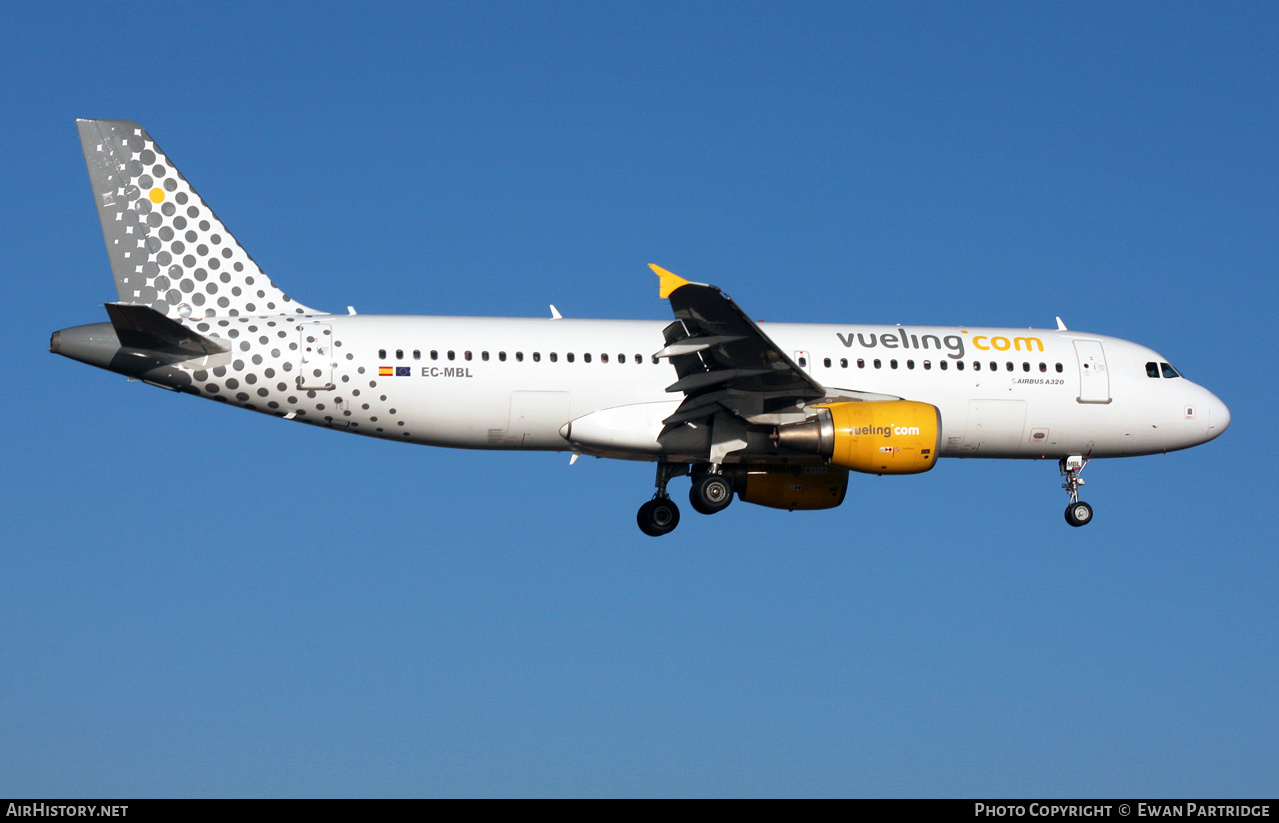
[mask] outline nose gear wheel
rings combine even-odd
[[[1092,507],[1088,503],[1079,501],[1078,488],[1084,484],[1080,474],[1089,461],[1089,457],[1073,456],[1059,460],[1059,470],[1065,481],[1061,487],[1066,490],[1071,500],[1065,511],[1065,518],[1068,524],[1074,527],[1079,527],[1091,522],[1093,515]]]

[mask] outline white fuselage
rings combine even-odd
[[[349,315],[320,316],[207,318],[189,324],[231,345],[231,352],[179,365],[198,393],[280,416],[398,441],[459,448],[567,450],[652,460],[667,457],[656,438],[683,395],[665,391],[677,379],[670,362],[651,357],[662,345],[662,322],[596,320]],[[1194,446],[1220,434],[1230,420],[1225,405],[1205,389],[1181,377],[1148,376],[1146,364],[1166,361],[1147,347],[1110,337],[1065,330],[831,325],[761,323],[768,336],[833,395],[868,393],[908,398],[938,407],[942,426],[940,456],[1009,458],[1078,456],[1109,457],[1157,453]],[[619,408],[595,420],[619,430],[613,441],[574,442],[565,438],[568,423]]]

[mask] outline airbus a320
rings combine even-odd
[[[145,131],[129,120],[79,120],[78,129],[119,299],[105,305],[109,321],[54,331],[50,351],[154,385],[301,423],[399,442],[470,449],[545,450],[656,463],[655,492],[636,514],[640,529],[654,537],[672,532],[681,515],[667,488],[675,477],[690,476],[689,504],[701,514],[716,514],[736,499],[791,511],[839,507],[853,473],[891,475],[927,472],[942,458],[1056,459],[1069,501],[1064,518],[1073,527],[1090,523],[1094,510],[1080,498],[1081,472],[1091,459],[1157,454],[1203,444],[1227,430],[1231,413],[1217,396],[1180,375],[1165,357],[1140,344],[1065,328],[1031,329],[885,325],[756,323],[723,291],[652,266],[674,321],[585,320],[559,318],[513,318],[331,314],[297,303],[268,278]]]

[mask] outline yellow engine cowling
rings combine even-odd
[[[842,504],[847,488],[848,470],[840,467],[815,463],[793,464],[749,464],[741,466],[736,481],[741,499],[746,502],[768,507],[791,510],[813,510],[833,508]]]
[[[822,455],[835,465],[860,472],[878,474],[904,474],[921,473],[932,468],[936,459],[940,438],[940,413],[935,406],[921,402],[900,400],[894,401],[843,402],[816,406],[817,416],[801,423],[778,427],[777,439],[779,446]]]

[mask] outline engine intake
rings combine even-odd
[[[926,472],[935,464],[941,434],[940,411],[933,405],[914,401],[892,401],[841,402],[816,406],[817,414],[804,422],[779,426],[776,435],[777,445],[792,450],[820,455],[835,465],[860,472],[879,474],[908,474]]]

